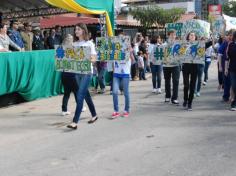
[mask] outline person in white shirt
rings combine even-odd
[[[130,112],[130,102],[129,89],[130,73],[131,61],[130,59],[127,61],[114,61],[114,65],[113,82],[113,92],[112,90],[113,96],[113,100],[114,112],[112,113],[112,117],[113,119],[121,116],[126,117],[128,117]],[[118,98],[118,94],[119,88],[122,86],[124,93],[125,101],[125,105],[124,112],[121,114],[120,115],[119,109]]]
[[[83,108],[83,104],[84,100],[85,100],[88,106],[92,116],[91,120],[87,122],[89,123],[93,123],[98,119],[94,104],[91,97],[88,89],[90,84],[92,74],[76,74],[76,80],[78,88],[76,92],[76,100],[77,104],[75,114],[73,120],[73,122],[66,127],[73,129],[77,129],[77,124],[80,118],[81,113]],[[91,62],[95,62],[97,53],[96,52],[94,43],[92,43],[89,39],[89,35],[87,27],[85,24],[77,24],[75,28],[75,32],[76,40],[73,44],[74,47],[78,47],[82,46],[87,47],[85,46],[90,47],[91,51]],[[90,69],[93,70],[93,68]],[[92,63],[91,66],[92,68]]]
[[[138,54],[138,61],[139,75],[139,80],[145,80],[145,77],[143,77],[144,73],[143,74],[144,70],[144,60],[142,51],[139,51]]]

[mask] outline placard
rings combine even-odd
[[[172,30],[175,30],[176,32],[176,36],[180,38],[181,36],[182,29],[183,25],[183,23],[167,23],[166,26],[167,33]]]
[[[126,36],[116,36],[114,37],[100,37],[96,38],[97,57],[97,60],[100,61],[105,61],[122,60],[129,60],[130,58],[130,50],[129,52],[130,44],[130,37]]]
[[[210,35],[210,23],[206,22],[207,21],[193,19],[188,21],[187,20],[184,24],[183,22],[182,35],[182,39],[185,40],[186,40],[187,36],[190,32],[194,32],[198,38],[199,39],[204,38],[208,38]]]
[[[155,65],[160,65],[162,64],[166,66],[173,66],[178,65],[182,63],[205,64],[205,42],[203,41],[197,41],[192,43],[185,41],[176,41],[172,43],[166,43],[160,46],[154,46],[154,52],[152,52],[152,57],[156,59],[155,61]]]
[[[58,46],[55,46],[56,55],[55,59],[56,71],[66,72],[79,73],[84,74],[88,74],[92,72],[91,67],[91,60],[90,62],[91,56],[91,51],[90,47],[86,46],[77,47],[61,45],[56,45]]]

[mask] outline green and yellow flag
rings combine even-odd
[[[113,36],[114,22],[114,0],[46,0],[46,2],[47,2],[53,6],[54,6],[74,12],[78,13],[89,14],[105,14],[106,18],[106,22],[108,34],[108,36]]]

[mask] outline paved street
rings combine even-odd
[[[236,176],[236,113],[228,111],[229,105],[220,102],[221,94],[217,89],[217,76],[215,64],[211,66],[209,84],[202,89],[201,97],[194,99],[193,112],[188,112],[180,106],[179,107],[164,103],[164,93],[157,95],[151,94],[151,77],[146,81],[139,81],[131,82],[131,117],[111,120],[109,116],[113,113],[112,96],[108,95],[97,95],[93,97],[100,119],[94,124],[90,125],[86,124],[90,116],[89,111],[83,113],[77,131],[69,131],[64,125],[71,121],[72,115],[67,118],[60,116],[60,110],[62,96],[39,100],[6,108],[0,109],[0,176]],[[69,109],[74,113],[75,103],[73,95],[69,104]],[[182,78],[179,98],[182,104],[183,91]],[[123,104],[122,95],[119,102]]]

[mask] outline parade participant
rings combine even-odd
[[[177,65],[164,65],[163,72],[164,72],[165,86],[165,102],[169,103],[171,99],[172,104],[177,105],[179,105],[178,96],[179,83],[180,73],[180,66],[179,64]],[[170,30],[168,33],[168,43],[165,43],[164,46],[170,43],[170,44],[175,42],[176,40],[176,33],[174,30]],[[171,93],[171,80],[172,78],[173,89],[172,96]]]
[[[152,45],[151,45],[152,47],[149,46],[149,51],[150,49],[149,53],[150,53],[149,55],[151,68],[152,76],[152,82],[153,88],[152,93],[156,93],[161,94],[161,86],[162,72],[163,68],[162,63],[160,66],[157,62],[157,60],[154,56],[154,51],[156,48],[155,46],[159,47],[162,43],[161,44],[161,39],[159,35],[156,39],[151,41]]]
[[[0,24],[0,52],[9,52],[9,46],[11,46],[16,49],[16,50],[21,51],[21,48],[10,39],[7,34],[7,25],[5,24]]]
[[[214,50],[212,46],[212,41],[209,41],[205,43],[205,63],[199,64],[197,64],[198,69],[197,76],[196,86],[195,91],[196,97],[200,97],[201,86],[202,84],[202,78],[204,72],[204,80],[203,85],[207,85],[206,84],[205,80],[208,80],[208,72],[209,66],[211,62],[211,58],[212,58],[214,54]],[[201,39],[204,40],[205,40],[205,38]]]
[[[205,60],[204,75],[204,80],[203,85],[206,85],[208,80],[208,71],[211,64],[211,61],[214,56],[215,58],[215,53],[214,49],[213,45],[214,47],[214,40],[207,42],[206,45],[206,55]]]
[[[78,89],[78,86],[76,82],[75,73],[63,72],[62,71],[62,76],[61,78],[64,89],[64,93],[62,101],[62,116],[70,115],[71,113],[72,112],[68,111],[67,107],[71,92],[73,92],[76,100],[76,93]],[[66,46],[72,46],[73,44],[73,36],[71,34],[67,34],[66,38],[64,39],[62,44]],[[83,107],[82,112],[86,111],[86,107]]]
[[[32,31],[32,27],[31,23],[24,23],[24,31],[23,31],[20,33],[23,41],[24,42],[25,50],[28,51],[32,51],[33,35]]]
[[[236,30],[233,34],[233,38],[231,43],[229,44],[227,53],[228,57],[226,58],[225,69],[225,76],[230,75],[231,82],[232,88],[233,97],[231,97],[232,99],[231,105],[231,109],[232,111],[236,111],[236,96],[235,98],[236,92]]]
[[[225,73],[225,61],[227,58],[227,49],[230,42],[231,44],[232,38],[232,36],[233,30],[230,30],[225,37],[224,41],[220,47],[219,50],[219,56],[218,54],[219,60],[219,70],[220,72]],[[223,102],[229,102],[230,94],[230,86],[231,88],[230,78],[229,74],[226,75],[224,74],[223,79],[223,83],[224,91],[222,99]]]
[[[218,81],[219,85],[218,86],[218,90],[223,90],[223,77],[222,68],[220,72],[219,65],[220,59],[221,59],[219,55],[219,49],[221,46],[223,42],[223,40],[221,36],[220,36],[218,41],[216,45],[215,46],[217,61],[218,76]]]
[[[130,112],[130,101],[129,90],[130,72],[131,63],[130,59],[127,61],[115,61],[114,64],[113,84],[113,101],[114,111],[112,115],[112,118],[116,118],[121,116],[126,117],[128,117]],[[123,114],[120,114],[119,109],[118,98],[118,94],[119,88],[122,86],[124,94],[125,100],[125,106]]]
[[[88,121],[88,123],[92,123],[96,121],[98,119],[94,104],[91,97],[88,89],[90,84],[91,76],[93,75],[89,74],[76,74],[76,80],[78,88],[76,92],[76,104],[77,102],[75,114],[73,120],[73,122],[66,127],[73,129],[77,129],[77,125],[78,121],[79,121],[83,106],[84,98],[85,100],[91,113],[92,117],[90,121]],[[95,45],[90,41],[89,40],[89,35],[87,27],[85,24],[77,24],[75,27],[75,32],[76,40],[73,44],[74,47],[80,47],[82,46],[87,47],[85,46],[90,47],[91,51],[91,62],[95,62],[97,53],[96,54]],[[90,69],[93,70],[93,68]],[[92,63],[91,66],[92,68]]]
[[[184,98],[183,107],[188,109],[190,112],[192,109],[192,103],[194,96],[194,92],[196,84],[197,75],[198,69],[198,65],[193,63],[184,63],[182,69],[183,73],[184,87]],[[194,32],[190,32],[187,36],[186,40],[190,43],[190,45],[196,41],[197,39],[197,37],[195,33]]]
[[[12,20],[10,24],[10,30],[8,31],[8,35],[13,42],[20,47],[23,52],[24,50],[24,44],[21,36],[19,32],[18,33],[19,26],[19,22],[15,20]],[[10,50],[15,51],[16,51],[16,48],[14,47],[10,47]]]

